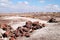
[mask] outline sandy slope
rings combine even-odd
[[[26,37],[19,37],[18,40],[22,39],[21,40],[60,40],[60,25],[57,24],[53,24],[53,25],[49,24],[50,25],[41,29],[39,29],[33,32],[33,34],[31,35],[31,37],[27,38]],[[51,25],[51,26],[50,26]]]
[[[33,34],[28,40],[30,39],[33,40],[60,40],[60,25],[53,25],[51,26],[50,26],[40,29]]]
[[[42,23],[46,23],[47,24],[46,27],[45,27],[41,29],[39,29],[35,31],[30,35],[32,36],[28,38],[24,37],[18,37],[17,40],[60,40],[60,24],[56,23],[47,23],[47,21],[41,21],[43,20],[29,18],[23,17],[5,17],[7,18],[3,18],[7,20],[10,19],[10,20],[13,19],[13,20],[21,18],[22,19],[27,20],[23,22],[18,22],[14,24],[12,22],[11,26],[15,29],[19,26],[21,25],[21,26],[25,24],[25,22],[29,20],[33,22],[34,21],[38,21]]]
[[[41,23],[47,23],[47,21],[43,21],[39,19],[28,18],[24,17],[17,17],[14,16],[10,17],[4,17],[1,19],[6,20],[12,20],[9,24],[11,25],[14,30],[17,30],[15,29],[19,26],[21,26],[25,25],[26,21],[30,21],[34,22],[35,21],[39,21]],[[19,20],[21,19],[25,21],[15,22],[13,21],[17,20],[18,21]]]

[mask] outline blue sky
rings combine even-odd
[[[0,12],[60,12],[60,0],[0,0]]]
[[[29,5],[40,6],[44,6],[50,4],[56,4],[60,5],[60,0],[10,0],[14,3],[18,3],[16,2],[20,1],[24,2],[25,1],[29,2]],[[40,3],[40,1],[41,1],[41,2]]]

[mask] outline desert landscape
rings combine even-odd
[[[13,30],[15,30],[19,27],[21,27],[26,24],[27,21],[36,22],[37,21],[42,24],[46,24],[44,25],[46,26],[40,29],[34,30],[31,34],[29,38],[28,36],[28,38],[24,36],[22,37],[20,36],[15,39],[18,40],[59,40],[60,38],[60,12],[55,13],[57,12],[44,12],[46,13],[42,12],[38,12],[40,13],[36,12],[37,13],[32,12],[33,13],[10,13],[12,14],[8,13],[0,13],[0,24],[6,24],[11,26]],[[48,20],[52,18],[55,18],[57,22],[58,23],[49,23]],[[9,40],[9,36],[8,38],[1,37],[3,38],[0,38],[2,40]],[[1,34],[1,33],[0,32],[0,34]]]
[[[60,0],[0,0],[0,40],[60,40]]]

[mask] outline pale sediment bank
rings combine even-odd
[[[35,21],[39,21],[41,23],[45,23],[46,25],[47,26],[40,29],[34,31],[29,38],[23,37],[18,37],[17,40],[60,40],[60,25],[57,23],[47,23],[47,21],[44,21],[39,19],[35,19],[23,17],[6,17],[2,19],[8,20],[12,20],[12,19],[15,20],[21,19],[26,20],[22,22],[17,22],[15,23],[12,21],[10,24],[15,31],[17,27],[20,26],[24,25],[27,20],[28,22],[28,20],[34,22]]]

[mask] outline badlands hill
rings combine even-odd
[[[60,13],[51,13],[45,14],[41,13],[40,15],[40,13],[36,14],[35,13],[33,14],[29,13],[28,15],[28,13],[24,14],[25,13],[21,14],[16,14],[12,13],[14,14],[0,14],[0,23],[5,23],[11,25],[14,30],[19,26],[21,26],[25,24],[25,22],[29,20],[33,22],[35,21],[39,21],[41,23],[45,23],[46,25],[46,27],[39,29],[34,31],[29,38],[23,37],[18,37],[17,40],[60,40],[60,22],[58,23],[47,23],[48,20],[52,17],[56,18],[57,21],[60,21]]]

